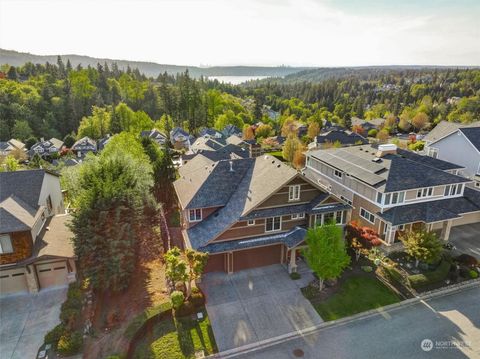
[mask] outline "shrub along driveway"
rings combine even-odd
[[[56,325],[60,322],[59,317],[61,304],[65,301],[67,289],[66,287],[59,288],[45,289],[36,294],[22,294],[7,296],[0,299],[0,357],[3,359],[28,359],[36,357],[38,349],[43,343],[44,335]]]
[[[210,273],[204,276],[201,285],[207,300],[206,305],[219,351],[223,351],[258,341],[310,327],[322,323],[322,320],[308,300],[302,294],[299,288],[306,285],[312,278],[311,273],[304,273],[301,280],[293,281],[281,264],[242,271],[228,275],[224,273]]]

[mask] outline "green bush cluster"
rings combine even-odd
[[[472,270],[469,271],[469,275],[471,279],[475,279],[479,277],[479,273],[476,271],[472,269]]]
[[[384,266],[383,268],[384,272],[386,275],[391,281],[403,284],[404,280],[404,278],[403,276],[395,267],[391,266]]]
[[[76,331],[72,333],[67,333],[61,336],[58,342],[57,347],[57,351],[62,355],[72,355],[77,353],[80,351],[83,344],[83,339],[82,335],[80,331]]]
[[[175,316],[180,317],[188,316],[194,313],[195,311],[195,307],[193,303],[187,300],[186,302],[185,300],[177,310],[175,310]]]
[[[421,274],[417,274],[408,276],[408,281],[413,288],[419,288],[435,283],[442,281],[446,278],[450,270],[451,266],[451,262],[447,258],[443,258],[440,264],[435,270]]]
[[[83,294],[79,283],[72,283],[69,287],[66,300],[61,307],[60,317],[61,323],[56,326],[45,335],[44,342],[48,344],[52,344],[53,349],[64,355],[71,355],[79,352],[83,343],[82,333],[74,330],[78,326],[81,318]]]
[[[183,292],[176,290],[171,293],[170,297],[172,304],[173,308],[176,310],[178,310],[184,301],[185,298]]]

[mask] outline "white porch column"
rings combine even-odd
[[[288,272],[290,273],[295,272],[297,271],[296,258],[296,250],[295,248],[290,250],[290,261],[288,267]]]
[[[442,240],[447,241],[449,240],[450,233],[452,225],[453,220],[448,220],[443,222],[442,233],[441,231],[441,236],[440,236]]]
[[[396,231],[396,227],[392,227],[392,226],[388,224],[387,226],[386,237],[385,239],[387,244],[390,245],[394,243]]]

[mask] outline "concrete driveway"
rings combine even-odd
[[[476,258],[480,260],[480,223],[473,223],[475,224],[461,225],[463,226],[452,227],[450,235],[450,242],[454,244],[458,253],[466,253],[476,257]]]
[[[0,355],[1,359],[35,359],[39,348],[43,343],[44,335],[56,325],[60,322],[59,317],[61,304],[66,300],[67,287],[41,290],[38,294],[24,294],[12,295],[0,298]]]
[[[320,324],[322,320],[308,300],[303,297],[300,288],[304,286],[313,278],[310,272],[304,272],[301,280],[295,281],[291,280],[285,268],[280,265],[275,265],[238,272],[230,275],[223,273],[210,273],[204,276],[201,286],[206,296],[206,305],[219,351],[226,350]]]

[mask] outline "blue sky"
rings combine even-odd
[[[0,47],[40,54],[64,54],[73,53],[98,57],[150,61],[161,63],[192,65],[281,65],[336,66],[410,64],[455,65],[480,65],[480,0],[400,0],[394,1],[366,0],[117,0],[0,0]]]

